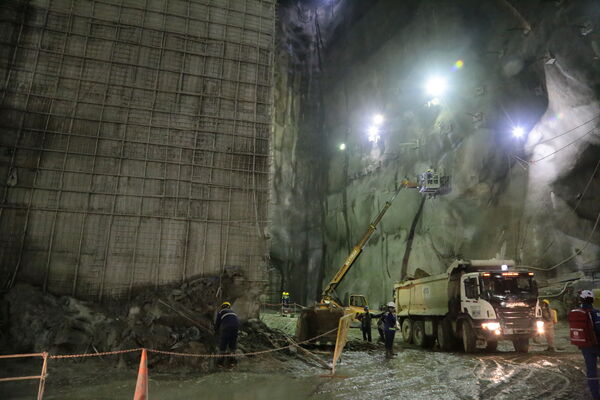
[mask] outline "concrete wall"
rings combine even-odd
[[[0,278],[4,285],[23,280],[40,284],[52,292],[96,299],[121,297],[137,287],[177,282],[201,275],[219,275],[225,267],[240,267],[247,279],[258,282],[266,281],[265,255],[269,162],[269,147],[275,4],[272,0],[35,0],[2,2],[0,12],[2,91],[0,101],[0,202]]]

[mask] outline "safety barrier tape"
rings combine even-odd
[[[337,330],[339,328],[336,328],[329,331],[310,339],[297,343],[277,348],[254,352],[238,354],[241,356],[253,356],[265,354],[283,350],[287,349],[311,342],[319,338],[327,335]],[[189,357],[210,358],[217,358],[231,356],[227,354],[204,354],[182,353],[166,351],[150,349],[146,349],[149,352],[161,354]]]
[[[90,353],[66,355],[49,355],[48,358],[53,359],[63,359],[74,358],[91,357],[121,354],[141,351],[145,348],[136,348],[132,349],[105,352]],[[255,356],[279,351],[291,348],[299,345],[306,344],[336,331],[339,328],[335,328],[331,330],[314,337],[301,342],[281,347],[254,352],[238,354],[237,356]],[[206,354],[184,353],[174,352],[162,350],[150,349],[146,349],[147,351],[152,353],[169,355],[186,357],[207,358],[219,358],[232,356],[229,354]]]
[[[283,303],[261,303],[261,306],[264,306],[279,307],[283,306]],[[307,307],[297,303],[292,303],[288,304],[288,307],[296,306],[301,308],[305,308]]]
[[[134,352],[140,351],[144,348],[135,348],[131,349],[112,351],[107,352],[87,353],[82,354],[62,355],[50,355],[49,358],[54,359],[74,358],[87,357],[92,357],[110,355],[129,353]]]

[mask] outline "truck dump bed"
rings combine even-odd
[[[395,289],[397,308],[399,316],[420,315],[442,316],[448,313],[448,304],[449,294],[448,290],[449,280],[448,272],[440,274],[418,279],[410,280],[396,284],[394,288]]]

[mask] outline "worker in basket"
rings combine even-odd
[[[228,366],[232,366],[236,364],[235,354],[237,346],[237,341],[239,325],[239,320],[236,314],[231,308],[231,303],[227,301],[222,303],[220,311],[217,314],[215,322],[215,330],[219,337],[219,354],[233,354],[228,357],[222,356],[217,358],[217,366],[221,367],[225,364]]]
[[[579,293],[580,307],[574,309],[569,312],[568,317],[571,343],[579,347],[582,353],[586,367],[586,373],[588,385],[592,395],[595,400],[600,400],[600,388],[598,380],[597,367],[597,362],[600,355],[600,349],[598,339],[600,336],[600,311],[593,308],[594,295],[592,291],[588,290],[583,290]]]

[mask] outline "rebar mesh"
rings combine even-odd
[[[5,61],[0,67],[5,80],[0,100],[0,174],[5,181],[0,212],[0,245],[1,279],[8,285],[16,279],[37,283],[54,292],[99,299],[129,295],[134,287],[162,285],[205,274],[219,274],[227,266],[239,266],[251,281],[266,281],[264,228],[267,216],[268,168],[275,0],[32,0],[1,2],[0,15],[0,55]]]

